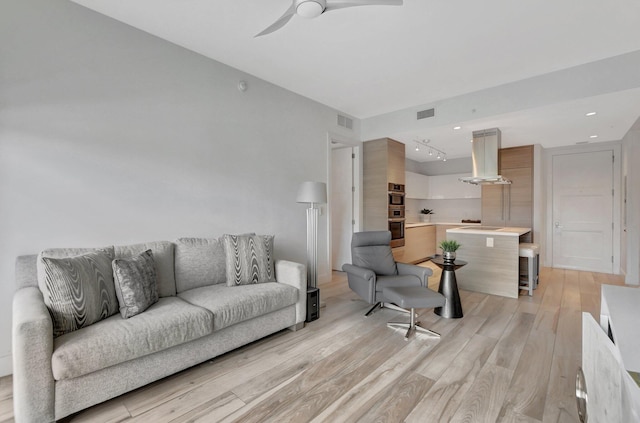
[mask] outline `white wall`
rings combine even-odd
[[[341,133],[334,110],[63,0],[4,0],[0,14],[0,375],[10,374],[11,300],[14,290],[14,262],[17,255],[36,253],[45,247],[98,246],[158,240],[172,240],[181,236],[211,236],[248,231],[276,234],[276,256],[305,262],[306,205],[294,202],[300,182],[307,180],[327,181],[328,158],[327,132]],[[327,252],[327,213],[320,218],[319,274],[329,275]],[[248,81],[248,90],[243,93],[236,88],[240,79]]]
[[[623,151],[623,182],[626,174],[626,204],[621,205],[624,209],[623,214],[623,219],[626,218],[626,225],[623,221],[625,231],[622,235],[622,263],[626,284],[636,285],[640,284],[640,184],[637,182],[640,181],[640,119],[639,119],[625,136],[622,141]]]

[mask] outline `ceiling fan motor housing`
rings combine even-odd
[[[326,7],[326,0],[296,0],[296,14],[302,17],[309,18],[313,18],[317,17],[323,13]]]

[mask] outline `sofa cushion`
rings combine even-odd
[[[224,240],[226,260],[226,277],[228,286],[232,286],[261,283],[266,282],[275,282],[275,277],[273,251],[273,241],[274,237],[270,235],[230,235],[226,234],[223,238]]]
[[[213,327],[213,317],[210,311],[190,304],[176,297],[161,298],[144,312],[128,319],[122,319],[118,314],[80,330],[63,335],[55,339],[52,360],[53,375],[55,380],[69,379],[83,375],[120,363],[160,351],[211,334]]]
[[[144,311],[158,300],[157,280],[156,273],[152,251],[148,250],[140,254],[129,258],[121,258],[112,260],[112,265],[114,276],[114,283],[121,316],[124,318],[132,317]]]
[[[174,269],[174,244],[167,241],[157,241],[138,244],[119,246],[115,246],[115,258],[131,257],[139,254],[147,250],[151,249],[153,254],[156,270],[158,286],[158,293],[160,297],[175,296],[176,292]]]
[[[95,248],[49,248],[41,251],[37,256],[36,262],[38,286],[44,294],[46,288],[45,281],[45,272],[43,266],[42,257],[55,258],[65,258],[77,256],[92,252],[107,250],[112,255],[110,256],[115,257],[115,251],[113,246],[105,246],[107,247]]]
[[[214,332],[237,323],[295,304],[298,300],[299,290],[292,286],[275,282],[257,284],[229,287],[223,284],[214,285],[198,288],[180,293],[179,297],[184,299],[190,303],[210,310],[214,317]]]
[[[224,245],[221,239],[215,238],[181,238],[176,240],[175,261],[175,272],[176,288],[178,293],[204,286],[226,282],[226,275],[225,254]]]
[[[41,253],[39,260],[42,284],[39,288],[43,294],[44,301],[51,314],[53,325],[53,335],[58,336],[90,325],[116,313],[118,308],[111,264],[113,257],[113,248],[103,249],[76,256],[63,258],[54,258],[48,257],[46,252]]]

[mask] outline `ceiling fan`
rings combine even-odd
[[[260,33],[254,36],[254,38],[271,33],[283,27],[295,14],[306,18],[314,18],[326,12],[350,7],[376,5],[402,5],[404,0],[293,0],[291,5],[279,19]]]

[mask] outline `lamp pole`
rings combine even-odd
[[[318,222],[320,211],[315,205],[327,202],[326,184],[321,182],[302,182],[298,193],[297,202],[302,203],[310,203],[307,212],[307,282],[309,287],[317,288],[317,266]]]

